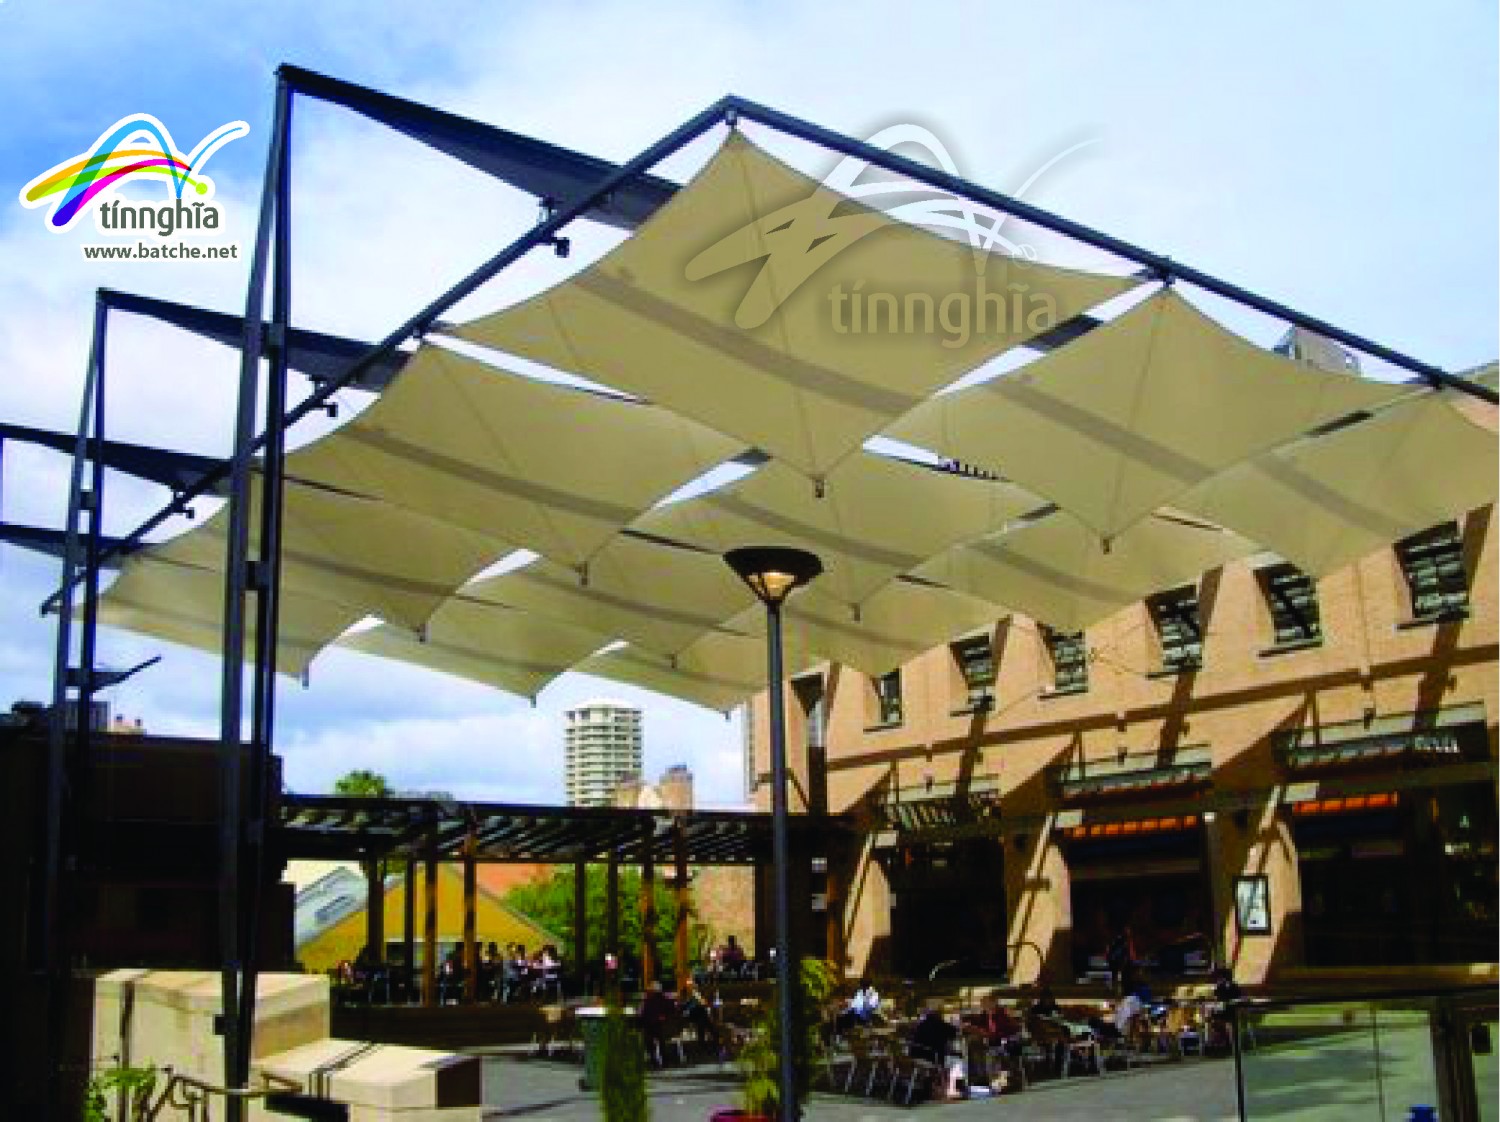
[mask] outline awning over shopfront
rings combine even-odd
[[[1212,770],[1211,749],[1207,746],[1195,746],[1167,752],[1131,753],[1112,759],[1094,759],[1054,765],[1049,774],[1061,798],[1067,802],[1096,798],[1134,795],[1179,794],[1210,782]]]
[[[1328,725],[1287,735],[1276,747],[1283,765],[1293,772],[1305,772],[1373,764],[1403,763],[1418,766],[1440,766],[1483,758],[1484,716],[1482,706],[1472,705],[1425,713],[1417,713]],[[1482,743],[1466,751],[1465,733],[1472,738],[1476,729]]]

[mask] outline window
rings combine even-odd
[[[1292,565],[1284,563],[1258,569],[1257,576],[1272,617],[1274,646],[1312,645],[1321,642],[1322,634],[1316,587],[1309,575]]]
[[[1198,669],[1202,664],[1202,629],[1199,614],[1196,586],[1189,585],[1150,597],[1147,603],[1160,640],[1163,671],[1172,672]]]
[[[1468,583],[1463,564],[1461,540],[1456,522],[1448,522],[1397,543],[1395,550],[1410,591],[1413,617],[1418,620],[1435,620],[1460,618],[1468,613]]]
[[[1083,632],[1064,633],[1044,627],[1043,632],[1053,667],[1054,680],[1052,693],[1077,693],[1088,689],[1088,665],[1087,650]]]
[[[950,648],[961,675],[965,693],[963,707],[970,712],[990,708],[993,703],[996,667],[990,634],[985,634],[956,641]]]
[[[902,698],[900,668],[871,680],[874,692],[876,705],[876,724],[881,726],[901,724],[902,720]]]

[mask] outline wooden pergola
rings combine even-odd
[[[284,795],[280,801],[280,851],[285,858],[361,861],[367,876],[366,944],[382,957],[385,945],[383,861],[406,863],[404,932],[406,963],[414,962],[418,865],[423,868],[422,963],[421,989],[423,1005],[437,1004],[437,889],[440,864],[457,861],[463,867],[463,955],[468,967],[478,962],[479,944],[476,926],[477,866],[480,862],[571,864],[574,868],[573,936],[575,949],[587,947],[586,868],[592,863],[606,866],[606,947],[620,950],[619,870],[622,865],[639,865],[643,882],[640,960],[643,987],[661,975],[653,951],[656,922],[653,891],[658,868],[672,868],[678,906],[674,940],[675,977],[688,975],[688,917],[691,911],[691,866],[745,866],[761,871],[770,869],[771,823],[769,814],[748,812],[541,806],[460,802],[445,799]],[[793,816],[794,852],[811,853],[818,839],[854,828],[843,816]],[[466,998],[476,998],[477,970],[466,970]],[[842,944],[842,924],[829,924],[830,937]],[[829,947],[841,961],[842,946]]]

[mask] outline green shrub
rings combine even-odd
[[[810,1092],[816,1054],[820,1044],[822,1011],[837,982],[833,966],[825,960],[808,957],[801,960],[796,982],[798,993],[794,1003],[793,1066],[798,1104],[805,1103]],[[779,1049],[780,1027],[779,1001],[774,993],[740,1055],[739,1063],[745,1078],[742,1107],[747,1113],[775,1117],[780,1107],[780,1064]]]
[[[116,1092],[123,1091],[125,1095],[127,1117],[136,1117],[155,1089],[158,1073],[154,1066],[142,1067],[116,1066],[97,1073],[91,1078],[85,1091],[84,1122],[109,1122],[111,1115],[111,1099]]]
[[[645,1122],[650,1117],[647,1099],[644,1044],[640,1032],[624,1015],[618,1003],[611,1001],[600,1038],[602,1057],[600,1072],[603,1111],[606,1122]]]

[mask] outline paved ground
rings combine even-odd
[[[1023,1093],[950,1104],[926,1104],[910,1108],[827,1094],[815,1094],[804,1116],[813,1122],[881,1122],[888,1119],[912,1119],[914,1113],[935,1122],[939,1116],[952,1122],[977,1122],[981,1119],[1024,1119],[1044,1122],[1123,1122],[1130,1119],[1158,1122],[1232,1122],[1236,1117],[1233,1065],[1229,1060],[1189,1060],[1127,1073],[1077,1077],[1037,1086]],[[579,1065],[502,1055],[486,1062],[487,1119],[523,1118],[546,1122],[592,1122],[602,1117],[596,1095],[578,1090]],[[730,1070],[719,1074],[710,1066],[688,1072],[654,1075],[649,1086],[653,1122],[705,1122],[715,1108],[735,1105],[737,1085]]]

